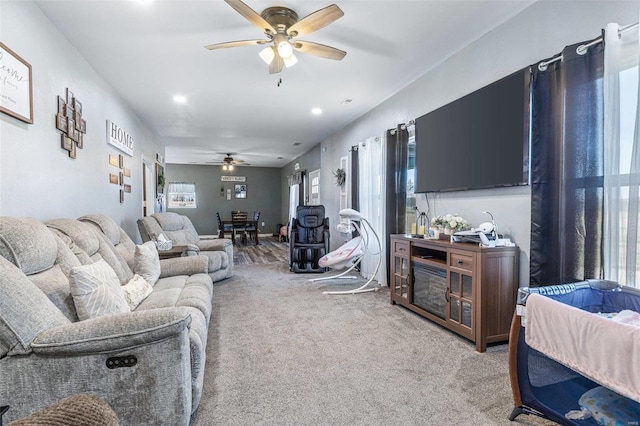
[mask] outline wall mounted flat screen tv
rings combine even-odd
[[[416,119],[416,177],[415,192],[439,192],[521,185],[528,185],[529,165],[529,72],[525,69],[508,76]]]

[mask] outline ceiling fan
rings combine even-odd
[[[212,161],[207,163],[212,164],[221,164],[224,171],[225,170],[233,170],[235,165],[250,165],[249,163],[245,163],[245,161],[243,160],[235,160],[232,156],[231,158],[231,153],[227,153],[225,157],[221,160]]]
[[[273,74],[281,72],[284,66],[289,67],[294,65],[298,61],[293,52],[297,51],[329,59],[340,60],[345,56],[346,52],[333,47],[307,41],[297,40],[298,36],[304,36],[320,29],[332,23],[344,15],[343,11],[334,4],[318,10],[299,20],[296,12],[291,9],[282,6],[270,7],[264,10],[259,14],[240,0],[225,0],[232,8],[265,33],[267,39],[243,40],[212,44],[205,46],[208,50],[254,45],[263,45],[267,46],[258,54],[269,66],[269,73]]]

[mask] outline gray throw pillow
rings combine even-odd
[[[136,246],[134,257],[134,273],[142,276],[152,287],[156,283],[160,276],[161,271],[159,257],[157,249],[155,245],[151,240],[141,245]]]
[[[81,266],[72,267],[70,273],[70,289],[79,319],[83,320],[125,312],[130,312],[129,306],[120,287],[120,283],[114,270],[105,262],[105,261],[101,260],[95,263]]]

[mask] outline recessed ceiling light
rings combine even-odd
[[[353,102],[353,100],[348,98],[344,99],[341,103],[342,104],[349,104]]]
[[[322,109],[316,107],[311,110],[311,113],[314,115],[318,115],[322,114]]]
[[[293,143],[293,146],[298,146],[302,144],[299,142],[295,142],[297,143]]]
[[[185,96],[179,95],[174,95],[173,100],[177,103],[186,103],[187,100]]]

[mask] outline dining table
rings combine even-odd
[[[247,226],[253,226],[255,236],[254,239],[255,244],[257,245],[259,244],[258,227],[258,220],[245,219],[247,220],[240,221]],[[241,222],[236,220],[226,219],[221,219],[220,224],[221,229],[219,231],[219,238],[224,238],[224,231],[225,225],[236,225]],[[232,234],[232,241],[235,245],[235,231]]]

